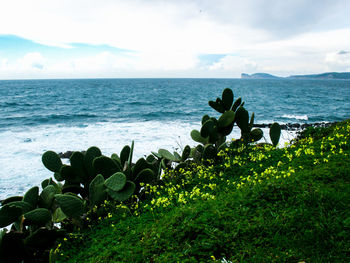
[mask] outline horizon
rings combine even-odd
[[[249,0],[243,3],[237,1],[221,0],[214,3],[208,0],[174,1],[153,0],[149,1],[133,0],[126,2],[105,0],[97,2],[91,0],[85,1],[79,0],[72,3],[68,1],[49,1],[37,0],[29,2],[21,0],[16,0],[0,4],[0,26],[0,40],[0,80],[31,79],[98,79],[115,78],[119,79],[144,78],[240,78],[241,73],[253,74],[262,72],[283,77],[291,75],[319,74],[326,72],[350,72],[350,19],[346,11],[350,9],[350,2],[344,0],[324,1],[316,6],[312,3],[301,1]]]

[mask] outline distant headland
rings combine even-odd
[[[242,79],[350,79],[350,72],[329,72],[325,73],[318,74],[304,75],[293,75],[286,77],[280,77],[265,73],[258,73],[250,74],[242,73],[241,76]]]

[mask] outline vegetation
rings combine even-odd
[[[281,149],[276,149],[280,135],[280,126],[276,123],[271,126],[270,137],[273,144],[257,143],[263,136],[261,129],[253,129],[254,112],[250,118],[240,98],[235,101],[231,90],[225,89],[221,98],[208,104],[222,115],[218,118],[203,116],[201,131],[191,131],[191,137],[200,144],[192,149],[187,145],[181,154],[161,149],[144,158],[140,158],[136,163],[132,162],[133,145],[124,147],[120,155],[104,156],[97,147],[91,147],[85,153],[75,152],[70,159],[70,165],[63,165],[57,154],[50,151],[43,155],[43,165],[55,174],[56,182],[50,178],[43,182],[40,195],[38,187],[31,188],[23,197],[11,197],[3,201],[0,211],[0,228],[12,224],[10,231],[4,230],[0,233],[0,244],[1,262],[99,262],[263,262],[295,262],[299,261],[324,262],[344,262],[350,250],[349,243],[350,213],[347,208],[350,201],[349,179],[350,174],[349,153],[350,121],[325,129],[310,129],[301,134],[300,139]],[[235,124],[241,129],[241,138],[227,143],[226,138]]]

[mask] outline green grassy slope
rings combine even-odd
[[[350,120],[326,129],[308,129],[297,143],[282,149],[273,149],[267,146],[232,149],[222,155],[223,164],[215,166],[210,165],[194,166],[191,170],[182,171],[178,174],[169,173],[164,176],[163,184],[156,187],[144,186],[149,190],[145,200],[136,204],[126,213],[112,211],[105,219],[101,219],[88,230],[74,234],[62,242],[56,250],[59,262],[223,262],[306,262],[347,262],[350,253]]]

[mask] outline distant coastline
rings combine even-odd
[[[319,74],[301,75],[293,75],[286,77],[281,77],[273,75],[266,73],[258,73],[250,74],[242,73],[241,75],[241,79],[335,79],[350,80],[350,72],[328,72]]]

